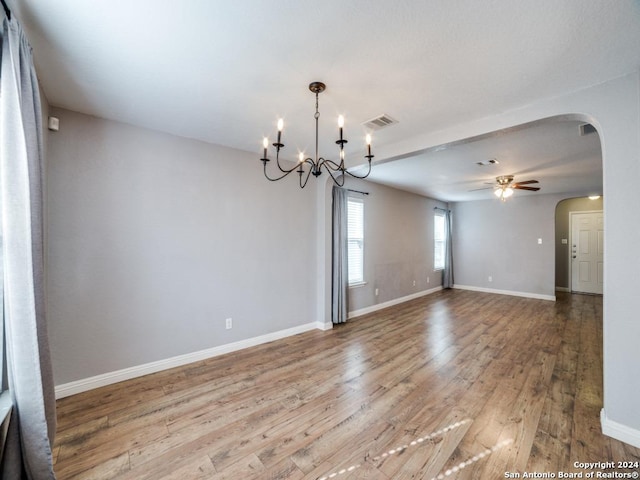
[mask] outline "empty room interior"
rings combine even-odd
[[[637,478],[640,467],[640,297],[635,287],[640,239],[640,3],[634,0],[437,2],[433,1],[133,1],[4,0],[0,109],[3,288],[0,478],[12,479],[366,479]]]

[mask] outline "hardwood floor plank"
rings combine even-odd
[[[127,453],[138,445],[153,442],[160,438],[164,438],[167,434],[167,429],[164,421],[149,423],[144,417],[136,421],[119,425],[114,428],[105,428],[61,444],[57,461],[66,462],[72,462],[74,457],[91,455],[94,461],[98,462],[105,458],[109,458],[121,453]]]
[[[446,425],[450,430],[437,434],[415,446],[410,446],[411,442],[417,440],[407,435],[399,444],[401,448],[396,447],[388,451],[396,450],[397,453],[391,454],[380,461],[379,469],[390,478],[397,479],[425,478],[429,479],[435,477],[441,472],[462,439],[466,434],[472,422],[470,420],[458,426],[458,422]]]
[[[281,417],[278,422],[259,431],[259,435],[252,434],[242,439],[239,445],[237,439],[232,439],[226,445],[229,451],[237,455],[248,450],[254,450],[265,465],[269,466],[279,461],[284,456],[290,456],[299,468],[293,454],[299,451],[306,452],[310,445],[341,422],[346,422],[356,414],[353,413],[368,409],[367,402],[371,402],[386,392],[382,387],[376,387],[375,391],[370,392],[354,391],[346,388],[338,398],[328,398],[323,402],[312,401]],[[222,469],[229,459],[216,458],[216,465]]]
[[[562,325],[556,362],[541,414],[536,435],[525,471],[561,471],[563,466],[570,465],[570,452],[576,385],[576,372],[578,363],[579,347],[572,340],[579,337],[580,320],[574,315],[569,315],[566,308],[559,308],[557,314],[558,324]]]
[[[171,469],[162,474],[162,478],[166,480],[202,480],[216,478],[216,471],[210,459],[207,455],[197,457],[190,456],[182,461],[179,466],[175,463],[171,465]],[[246,468],[255,468],[255,466],[249,463],[243,466],[243,470]],[[142,479],[140,472],[136,472],[137,478]],[[158,478],[154,472],[153,476],[147,476],[147,478]]]
[[[62,462],[62,464],[56,464],[55,470],[57,478],[84,480],[107,480],[117,478],[130,471],[129,455],[125,452],[110,458],[100,460],[87,456],[83,456],[74,460],[73,462]]]
[[[598,417],[602,404],[602,297],[560,294],[555,302],[456,290],[437,293],[358,318],[330,331],[314,331],[58,400],[58,433],[53,451],[58,479],[116,479],[120,480],[195,479],[316,479],[325,478],[380,480],[449,478],[464,479],[504,478],[504,472],[572,471],[573,461],[640,460],[640,450],[602,435]]]

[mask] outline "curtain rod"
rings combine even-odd
[[[0,0],[0,1],[2,4],[2,6],[8,19],[11,20],[11,11],[5,1],[6,0]]]
[[[444,208],[438,207],[437,206],[433,208],[435,209],[433,210],[441,210],[446,212],[447,211],[449,210]]]
[[[366,195],[369,195],[369,192],[360,191],[356,190],[350,189],[347,188],[346,190],[351,192],[358,193]],[[0,0],[1,1],[3,0]]]

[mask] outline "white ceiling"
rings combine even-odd
[[[492,198],[492,186],[485,183],[496,184],[495,176],[504,175],[514,175],[514,181],[538,180],[540,184],[528,186],[541,188],[540,193],[570,193],[578,195],[589,195],[602,194],[602,161],[600,141],[597,133],[581,136],[580,129],[583,122],[561,119],[551,119],[455,143],[445,148],[437,147],[396,161],[384,162],[372,169],[371,180],[434,198],[450,201],[465,201]],[[532,192],[517,191],[517,196],[536,195]],[[488,164],[489,159],[495,159],[498,163]],[[481,166],[477,163],[482,162],[486,164]]]
[[[310,81],[324,81],[328,88],[320,97],[321,155],[335,159],[336,116],[344,114],[349,158],[363,155],[364,122],[385,112],[400,123],[374,133],[374,147],[398,145],[423,133],[496,114],[627,74],[640,69],[640,3],[636,0],[482,0],[441,1],[431,0],[272,0],[115,0],[99,2],[82,0],[8,0],[29,34],[41,83],[51,105],[256,153],[256,169],[264,134],[274,138],[276,119],[285,117],[284,150],[293,159],[300,148],[312,155],[314,98],[307,88]],[[516,181],[534,178],[541,182],[544,193],[601,191],[602,176],[597,137],[577,137],[577,124],[558,120],[422,153],[402,158],[407,152],[385,148],[394,161],[378,157],[371,179],[448,201],[490,198],[492,191],[468,192],[500,174],[516,174]],[[475,162],[497,157],[499,166],[478,167]]]

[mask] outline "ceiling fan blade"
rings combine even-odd
[[[537,191],[541,189],[538,187],[532,187],[522,186],[515,184],[517,185],[513,185],[512,188],[517,189],[532,191]]]
[[[484,190],[487,190],[495,188],[493,187],[485,187],[476,189],[470,190],[467,191],[469,192]]]
[[[527,184],[540,183],[536,180],[529,180],[527,181],[523,181],[514,183],[517,185],[523,185]]]

